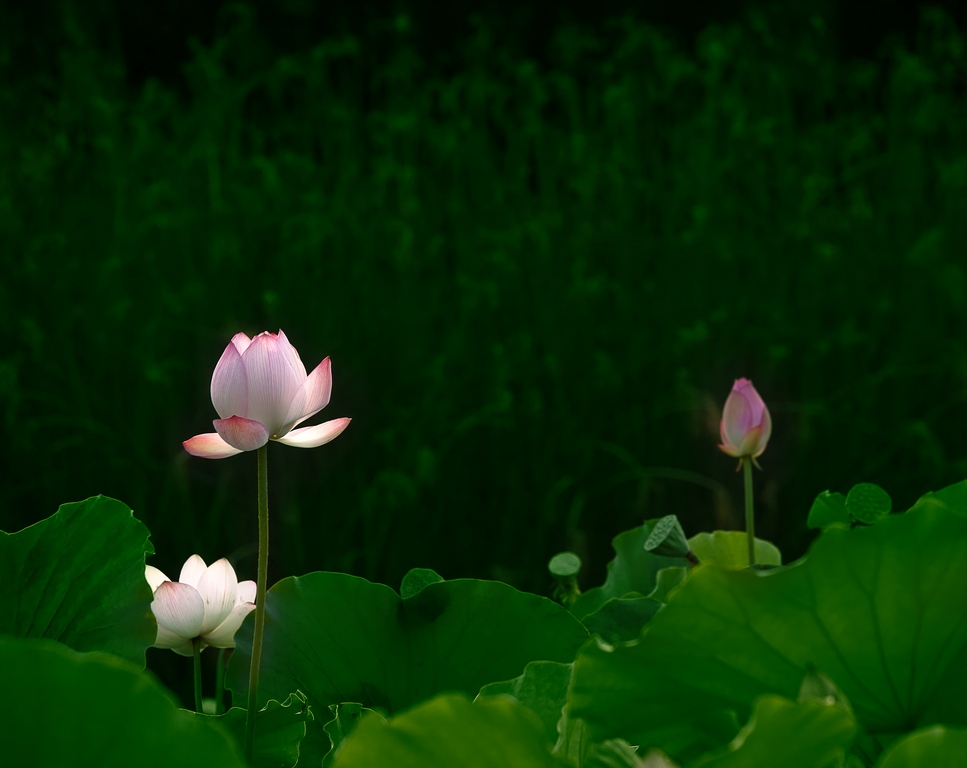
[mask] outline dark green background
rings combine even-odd
[[[807,547],[806,513],[815,494],[866,481],[883,485],[899,507],[966,476],[967,117],[964,20],[940,9],[910,12],[888,2],[899,26],[853,39],[858,23],[833,2],[700,15],[621,14],[619,4],[545,17],[537,7],[508,15],[491,2],[474,19],[433,16],[418,4],[322,24],[310,3],[224,7],[177,15],[178,2],[154,22],[104,3],[6,5],[0,52],[0,326],[0,413],[5,429],[0,527],[12,532],[52,513],[60,503],[102,493],[125,501],[152,530],[156,564],[173,577],[189,554],[232,558],[241,578],[255,578],[255,455],[208,462],[185,454],[180,441],[213,428],[208,386],[214,365],[233,333],[284,329],[310,369],[328,354],[333,359],[334,399],[319,419],[351,416],[352,426],[332,444],[312,450],[270,446],[271,578],[337,569],[395,586],[411,566],[432,567],[448,578],[485,576],[548,594],[547,559],[571,548],[585,558],[584,587],[602,582],[612,536],[649,518],[678,513],[687,532],[741,526],[741,477],[716,446],[718,415],[735,377],[750,377],[772,410],[775,432],[755,477],[758,532],[793,558]]]

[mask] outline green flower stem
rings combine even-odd
[[[217,654],[216,671],[215,715],[222,714],[224,694],[224,679],[225,667],[226,649],[220,647]]]
[[[203,713],[202,696],[201,667],[201,641],[200,637],[196,637],[192,640],[193,658],[194,686],[195,708],[196,712]]]
[[[755,563],[755,536],[753,502],[752,475],[752,461],[750,457],[744,457],[742,461],[744,473],[745,515],[745,520],[747,537],[749,566],[752,567]]]
[[[254,742],[260,657],[262,648],[265,612],[268,554],[268,512],[267,489],[267,444],[258,449],[258,492],[259,546],[254,638],[253,639],[246,720],[244,749],[247,762],[251,765]]]

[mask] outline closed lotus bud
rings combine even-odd
[[[767,407],[750,380],[743,378],[736,381],[726,401],[720,425],[720,433],[722,442],[718,447],[727,454],[734,457],[754,459],[763,453],[771,435],[771,417]]]

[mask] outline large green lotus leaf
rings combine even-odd
[[[612,649],[595,642],[585,647],[575,661],[569,704],[571,713],[588,721],[594,738],[620,737],[643,747],[661,747],[675,759],[692,758],[733,739],[756,698],[769,692],[794,699],[811,664],[831,679],[851,703],[858,721],[869,731],[889,733],[938,722],[967,723],[964,692],[967,673],[967,614],[963,609],[967,586],[967,539],[962,518],[937,505],[926,505],[905,515],[894,515],[871,527],[827,530],[813,545],[807,557],[790,566],[769,571],[729,571],[705,564],[695,569],[634,643]]]
[[[818,495],[812,505],[807,518],[807,528],[820,528],[824,530],[832,526],[849,527],[850,519],[846,506],[846,498],[843,494],[826,490]]]
[[[334,718],[324,725],[323,729],[329,740],[329,749],[325,751],[322,760],[322,768],[329,768],[343,744],[355,729],[359,722],[366,718],[375,717],[385,724],[385,719],[380,714],[357,703],[348,702],[328,707]]]
[[[0,732],[3,736],[0,754],[4,766],[39,768],[208,768],[242,768],[245,764],[235,740],[219,726],[178,708],[172,695],[149,674],[115,655],[100,653],[81,654],[51,640],[0,637]]]
[[[535,713],[540,719],[544,727],[545,735],[554,745],[553,753],[580,768],[598,766],[602,768],[634,768],[639,764],[633,750],[623,741],[613,740],[597,743],[591,743],[586,724],[578,718],[570,718],[563,712],[572,671],[572,664],[542,661],[533,661],[526,666],[523,674],[511,680],[489,684],[483,687],[476,702],[483,701],[485,697],[510,696]]]
[[[650,598],[664,604],[668,601],[670,592],[679,586],[687,577],[690,569],[686,567],[671,567],[660,570],[656,577],[656,584],[655,589],[647,596]]]
[[[561,718],[571,677],[572,664],[537,660],[527,664],[522,674],[510,680],[492,683],[481,687],[480,697],[507,695],[512,697],[535,713],[543,723],[546,737],[553,744],[558,738],[558,722]]]
[[[562,714],[557,726],[558,737],[552,751],[561,758],[567,760],[573,765],[582,768],[586,763],[593,746],[588,726],[581,718],[569,718],[566,714]]]
[[[256,715],[255,732],[252,761],[252,768],[293,768],[300,758],[300,744],[306,733],[306,721],[311,721],[313,717],[304,697],[295,692],[283,703],[271,699]],[[234,707],[219,716],[196,713],[190,714],[205,720],[217,722],[233,735],[237,744],[244,744],[247,711],[239,707]]]
[[[967,479],[936,492],[929,492],[920,498],[910,511],[920,510],[925,507],[935,507],[963,517],[967,517]]]
[[[735,570],[749,567],[748,558],[747,536],[744,531],[715,531],[711,533],[704,532],[691,537],[688,541],[691,550],[701,563],[709,564],[713,563],[721,568]],[[781,553],[774,545],[767,541],[756,538],[755,543],[756,565],[781,565]]]
[[[400,768],[492,768],[499,765],[517,768],[568,768],[569,764],[551,753],[539,720],[531,711],[509,698],[488,698],[472,704],[463,694],[440,695],[392,718],[385,725],[377,718],[364,718],[345,742],[333,762],[333,768],[378,768],[385,766]]]
[[[630,593],[646,596],[655,588],[657,573],[664,568],[683,565],[683,558],[660,556],[645,550],[644,545],[656,520],[619,534],[611,541],[616,557],[608,564],[605,585],[586,590],[570,608],[571,613],[579,619],[599,611],[610,598],[621,598]]]
[[[600,636],[605,642],[612,644],[633,640],[639,636],[643,628],[663,605],[660,601],[652,598],[640,597],[611,598],[595,612],[582,618],[582,622],[590,633]]]
[[[765,695],[756,700],[751,720],[726,748],[692,763],[688,768],[760,768],[764,766],[777,765],[783,768],[826,768],[841,764],[857,731],[856,721],[847,708],[815,699],[796,702],[776,695]]]
[[[14,534],[0,531],[0,634],[56,640],[78,651],[107,651],[145,667],[145,649],[154,643],[158,626],[150,609],[152,594],[145,578],[145,555],[153,553],[148,530],[122,502],[98,495],[82,502],[63,504],[54,515]]]
[[[520,674],[528,662],[537,659],[570,662],[588,634],[581,624],[562,607],[543,597],[521,592],[503,583],[468,579],[431,583],[405,600],[389,587],[341,573],[320,572],[281,580],[268,591],[259,688],[260,705],[270,698],[284,698],[289,691],[302,690],[317,713],[332,704],[354,702],[392,714],[444,691],[460,691],[474,697],[483,685]],[[228,685],[238,695],[247,690],[254,611],[236,634],[236,649],[228,669]]]
[[[967,763],[967,728],[951,728],[938,725],[916,731],[895,742],[885,750],[876,763],[874,768],[909,768],[922,766],[932,768],[963,768]]]
[[[594,745],[588,753],[583,763],[579,764],[579,768],[665,768],[669,764],[662,761],[660,757],[640,759],[635,748],[621,740],[609,740]]]

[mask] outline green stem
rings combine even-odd
[[[193,658],[194,686],[195,708],[196,712],[203,713],[202,698],[201,661],[201,646],[200,648],[201,641],[200,637],[196,637],[192,640]]]
[[[224,683],[225,663],[226,649],[219,647],[217,655],[216,672],[215,716],[222,714],[224,694]]]
[[[746,532],[747,536],[749,566],[752,567],[755,563],[755,537],[753,503],[752,474],[752,463],[751,458],[747,457],[742,460],[744,471],[745,515]]]
[[[267,489],[267,444],[258,449],[258,492],[259,544],[255,624],[250,671],[245,733],[245,756],[248,763],[252,763],[255,729],[255,716],[256,712],[260,657],[262,648],[265,612],[268,554],[268,512]]]

